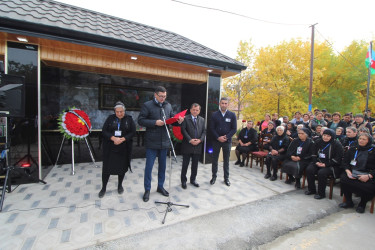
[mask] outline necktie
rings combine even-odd
[[[197,125],[196,118],[195,116],[193,120],[194,122],[194,128],[195,126],[194,130],[195,134],[195,138],[197,138]]]

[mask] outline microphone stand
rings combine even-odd
[[[169,140],[171,148],[170,155],[170,163],[169,182],[169,191],[171,190],[171,186],[172,170],[172,162],[171,153],[173,153],[174,158],[176,162],[177,163],[178,163],[175,152],[173,143],[172,142],[167,124],[166,123],[166,117],[165,112],[163,107],[161,107],[161,110],[163,114],[163,117],[162,117],[164,124]],[[162,223],[163,224],[165,223],[167,214],[172,211],[172,206],[180,206],[184,207],[189,208],[189,205],[177,204],[170,201],[170,195],[167,202],[163,202],[155,201],[155,204],[163,204],[167,205],[166,209]]]

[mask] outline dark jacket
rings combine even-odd
[[[170,148],[170,143],[165,126],[159,126],[155,125],[157,120],[163,120],[163,113],[161,108],[163,108],[165,113],[165,118],[166,120],[174,116],[171,105],[165,101],[161,104],[157,103],[155,99],[148,101],[143,104],[138,118],[138,124],[142,126],[146,127],[145,138],[145,147],[152,149],[165,149]]]
[[[191,115],[187,115],[184,121],[181,125],[181,131],[183,135],[182,147],[181,148],[182,154],[201,154],[206,134],[205,123],[205,119],[202,117],[198,116],[197,119],[197,125],[195,126],[193,119]],[[194,146],[188,142],[192,139],[200,139],[201,143]],[[195,138],[195,134],[196,132],[197,136]]]
[[[231,142],[233,135],[236,133],[237,129],[237,124],[236,115],[232,112],[228,110],[226,112],[224,117],[223,118],[222,114],[220,110],[213,113],[212,116],[210,125],[210,129],[216,141],[220,136],[226,135],[228,142]]]
[[[358,146],[358,140],[357,142],[358,138],[356,137],[351,138],[347,137],[344,137],[341,141],[342,146],[345,150],[345,151],[349,149],[350,147],[354,147]]]
[[[312,155],[312,151],[314,142],[309,138],[307,138],[305,142],[303,142],[298,138],[294,140],[290,143],[290,144],[287,151],[287,158],[291,160],[291,156],[299,156],[301,159],[301,161],[309,162],[311,159]],[[301,146],[302,148],[301,154],[297,155],[297,148]]]
[[[373,176],[375,176],[375,145],[369,145],[371,146],[363,147],[357,146],[349,148],[349,149],[344,155],[343,161],[342,163],[342,167],[344,170],[348,169],[352,171],[355,169],[359,171],[368,173],[372,175]],[[357,151],[358,151],[356,160],[357,162],[355,166],[353,166],[349,163],[354,159],[356,152]],[[372,180],[374,181],[374,177]]]
[[[357,128],[357,130],[361,128],[361,127],[365,127],[369,129],[370,134],[372,135],[372,128],[371,123],[367,122],[365,122],[365,121],[359,124],[354,121],[352,124],[353,127]]]
[[[332,168],[334,175],[335,178],[337,178],[341,175],[341,170],[340,166],[343,155],[343,149],[340,142],[338,141],[333,137],[328,143],[323,141],[323,139],[320,139],[314,143],[312,157],[312,163],[315,165],[316,162],[320,162],[325,163],[326,168]]]
[[[242,141],[242,143],[246,143],[251,142],[252,145],[256,145],[258,141],[258,136],[257,132],[254,128],[250,128],[250,130],[248,130],[248,132],[246,127],[245,126],[240,132],[237,139]],[[246,135],[246,130],[248,134]],[[248,137],[246,139],[245,136],[246,136]]]
[[[282,136],[277,135],[272,138],[271,142],[265,145],[264,149],[271,151],[271,150],[275,150],[279,151],[279,154],[282,155],[286,154],[290,141],[289,137],[284,133]]]
[[[103,145],[103,172],[109,172],[115,174],[119,174],[123,170],[127,171],[129,167],[131,170],[130,162],[131,158],[132,146],[132,140],[134,136],[136,131],[136,127],[134,122],[132,116],[126,115],[121,119],[120,124],[120,129],[122,133],[121,137],[125,137],[126,141],[119,145],[114,145],[113,141],[110,138],[115,135],[115,131],[118,130],[118,126],[119,120],[114,113],[106,119],[102,129]],[[111,152],[115,152],[123,154],[124,158],[122,162],[115,160],[118,162],[113,162],[111,158]],[[125,167],[116,165],[120,164],[121,165],[123,163],[126,165]]]
[[[338,126],[334,128],[335,131],[337,127],[342,127],[344,129],[344,133],[347,126],[347,123],[342,120],[340,120],[337,125]],[[327,127],[330,128],[331,128],[331,126],[333,123],[333,121],[329,122],[328,121]]]

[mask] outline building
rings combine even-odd
[[[64,110],[74,106],[83,110],[90,116],[94,131],[99,132],[106,117],[113,112],[112,107],[118,96],[118,92],[123,92],[126,109],[137,120],[141,100],[146,100],[155,87],[161,85],[168,89],[168,98],[176,112],[190,107],[191,103],[196,102],[202,105],[202,115],[209,120],[211,112],[217,110],[222,78],[237,74],[246,68],[243,64],[178,34],[100,13],[49,0],[1,0],[0,5],[0,61],[4,61],[5,73],[25,76],[25,84],[26,88],[24,117],[12,118],[10,122],[14,128],[12,139],[13,151],[12,157],[16,160],[25,155],[31,155],[37,164],[39,179],[43,176],[43,166],[55,162],[57,153],[52,144],[60,145],[61,135],[56,131],[58,115]],[[138,99],[131,98],[133,93],[138,93]],[[51,134],[55,134],[53,141],[48,139]],[[209,154],[204,154],[207,162]],[[210,146],[208,141],[206,152]]]

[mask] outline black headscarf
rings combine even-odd
[[[311,131],[307,128],[301,128],[300,131],[301,129],[304,133],[308,135],[308,137],[311,137]]]
[[[368,139],[368,143],[364,146],[360,146],[358,143],[358,150],[361,151],[369,150],[373,145],[372,146],[373,142],[373,139],[371,135],[366,133],[364,133],[359,136],[366,136]]]
[[[330,136],[331,136],[331,138],[329,142],[327,143],[332,143],[332,141],[334,141],[336,137],[335,131],[331,129],[328,128],[323,131],[323,135],[326,134]]]

